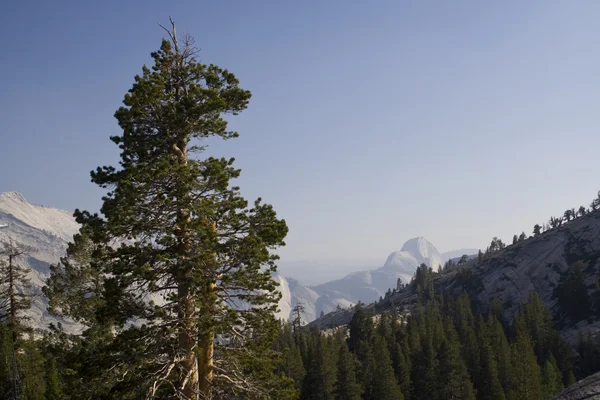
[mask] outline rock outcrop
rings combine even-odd
[[[600,373],[596,373],[585,378],[577,382],[566,389],[560,392],[550,400],[595,400],[600,399]]]

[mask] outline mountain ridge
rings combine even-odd
[[[314,285],[304,285],[297,279],[286,277],[278,272],[272,277],[279,282],[282,295],[279,305],[278,317],[285,320],[289,319],[292,313],[292,308],[300,302],[305,308],[304,322],[309,322],[317,318],[321,312],[331,312],[339,307],[347,308],[359,302],[370,302],[384,295],[389,288],[396,285],[396,280],[400,277],[405,284],[411,279],[417,266],[424,262],[433,267],[442,263],[442,257],[435,247],[422,236],[407,240],[400,250],[390,254],[383,266],[367,270],[360,270],[349,273],[340,278]],[[17,192],[0,192],[0,242],[6,242],[11,239],[28,246],[28,255],[20,260],[31,271],[29,277],[33,285],[31,293],[36,296],[30,312],[32,319],[39,321],[43,329],[50,322],[57,323],[57,319],[48,314],[46,300],[40,291],[49,275],[49,265],[59,262],[65,251],[67,245],[80,228],[70,211],[29,203],[23,195]]]

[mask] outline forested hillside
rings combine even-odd
[[[308,330],[294,329],[289,325],[283,326],[277,346],[287,356],[283,372],[294,378],[302,399],[357,399],[380,400],[423,399],[484,399],[535,400],[548,399],[563,388],[599,369],[600,345],[589,336],[581,338],[578,357],[574,357],[571,346],[562,338],[556,328],[551,315],[536,292],[529,292],[529,298],[512,320],[505,320],[501,301],[494,301],[490,310],[485,314],[473,312],[471,299],[465,292],[457,298],[421,293],[410,313],[400,313],[394,308],[375,317],[362,307],[358,307],[348,325],[323,332],[314,327]]]

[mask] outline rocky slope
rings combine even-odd
[[[33,205],[27,202],[19,193],[14,192],[0,193],[0,243],[5,243],[11,240],[26,246],[26,253],[16,261],[22,265],[30,268],[29,278],[31,284],[29,289],[25,289],[34,295],[31,309],[28,314],[34,326],[44,328],[51,322],[57,323],[56,319],[47,313],[47,302],[40,290],[49,275],[49,265],[58,262],[63,255],[68,242],[79,229],[70,212],[53,208]],[[62,321],[67,329],[75,326]]]
[[[566,389],[560,392],[550,400],[595,400],[600,399],[600,372],[585,378],[577,382]]]
[[[553,290],[571,265],[580,260],[585,264],[584,276],[590,297],[597,295],[595,285],[600,277],[600,211],[596,211],[537,236],[511,246],[480,262],[475,259],[469,262],[464,269],[469,274],[460,273],[456,270],[445,273],[437,280],[436,287],[454,297],[467,289],[484,311],[494,298],[498,298],[505,305],[505,316],[510,319],[518,311],[519,305],[527,301],[530,290],[537,291],[561,328],[561,334],[573,345],[577,340],[577,333],[580,329],[589,330],[594,334],[600,333],[600,320],[592,315],[582,320],[571,320],[562,313],[553,294]],[[375,313],[379,313],[390,308],[392,304],[399,306],[408,306],[416,301],[416,295],[413,289],[408,288],[368,307]],[[351,309],[336,312],[314,321],[313,325],[324,328],[348,323],[354,313]]]

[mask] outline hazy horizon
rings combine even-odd
[[[588,206],[600,187],[597,177],[600,115],[597,111],[600,90],[600,56],[594,51],[599,34],[600,2],[541,1],[489,3],[467,1],[434,4],[386,1],[371,4],[356,2],[251,3],[143,2],[13,2],[5,6],[6,22],[0,26],[0,41],[7,56],[2,65],[1,117],[0,192],[19,191],[32,203],[61,208],[98,210],[102,192],[89,182],[89,171],[100,165],[117,165],[119,150],[108,137],[121,134],[113,115],[152,51],[158,49],[163,33],[156,22],[165,23],[172,14],[180,32],[191,32],[201,49],[200,60],[230,69],[253,94],[248,110],[231,119],[231,127],[239,132],[241,138],[224,142],[210,141],[207,155],[234,157],[243,174],[237,183],[248,200],[261,196],[288,222],[290,232],[281,253],[283,260],[382,260],[409,239],[421,235],[443,252],[461,248],[485,248],[494,235],[507,242],[522,231],[530,235],[534,226],[573,207]]]

